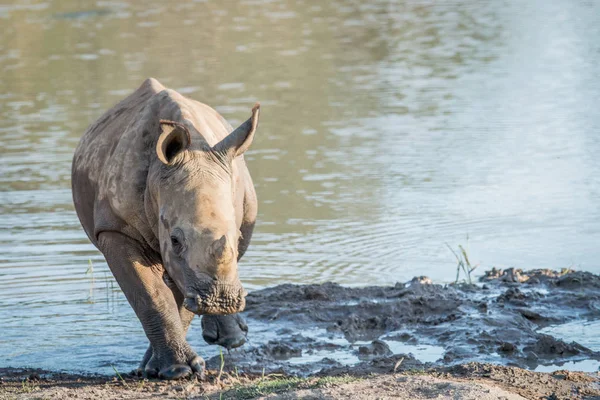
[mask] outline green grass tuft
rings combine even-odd
[[[252,399],[260,396],[264,396],[275,393],[279,393],[299,389],[310,389],[323,388],[353,382],[359,380],[359,378],[348,376],[313,378],[284,377],[273,375],[268,375],[249,385],[236,386],[231,389],[219,394],[219,399]]]
[[[120,373],[118,371],[114,365],[111,365],[111,366],[115,372],[122,382],[125,387],[128,387],[127,383]]]

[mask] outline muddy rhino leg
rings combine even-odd
[[[187,310],[183,305],[184,297],[175,285],[175,283],[167,276],[163,276],[163,279],[168,287],[170,288],[175,299],[179,313],[180,318],[185,337],[195,314]],[[150,360],[153,354],[153,349],[151,344],[150,344],[144,355],[139,367],[132,372],[138,375],[142,375],[144,372],[147,364]],[[203,360],[200,357],[200,361],[203,370],[205,365]]]
[[[98,239],[99,248],[103,253],[112,272],[141,323],[152,348],[152,353],[145,366],[145,374],[152,376],[157,376],[168,379],[176,379],[190,375],[194,371],[201,372],[203,361],[191,348],[185,338],[185,331],[183,327],[176,301],[171,290],[167,287],[162,278],[163,268],[157,258],[150,255],[139,243],[124,235],[116,232],[102,232]]]

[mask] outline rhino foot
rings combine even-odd
[[[172,380],[189,377],[193,374],[198,374],[202,379],[205,368],[205,361],[200,357],[188,346],[188,349],[179,355],[169,354],[171,352],[161,353],[153,352],[151,346],[147,351],[143,361],[138,369],[134,371],[137,375],[142,375],[148,378],[156,378]]]
[[[235,348],[242,346],[246,341],[248,331],[248,327],[245,322],[239,314],[234,314],[230,315],[203,315],[201,323],[203,332],[202,332],[204,340],[211,345],[219,345],[229,350]]]

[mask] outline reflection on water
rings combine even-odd
[[[443,243],[464,244],[469,234],[472,259],[486,266],[575,267],[599,273],[600,247],[600,118],[595,108],[600,98],[599,67],[600,3],[579,1],[429,2],[352,1],[298,2],[289,0],[224,2],[101,2],[88,7],[77,1],[46,2],[35,0],[0,6],[0,142],[2,149],[0,188],[0,320],[0,365],[26,365],[96,370],[111,360],[125,366],[141,357],[145,346],[141,327],[112,280],[101,255],[89,244],[72,208],[70,190],[70,162],[76,143],[89,123],[151,75],[187,95],[213,105],[234,125],[245,118],[251,105],[259,99],[263,105],[260,131],[247,158],[260,197],[259,222],[249,251],[241,263],[242,278],[250,290],[287,281],[302,283],[332,280],[345,284],[382,284],[406,280],[415,275],[428,275],[437,281],[453,280],[452,256]],[[93,301],[88,301],[92,277],[85,274],[90,259],[94,266]],[[199,325],[190,333],[199,337]]]

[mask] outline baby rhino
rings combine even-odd
[[[112,272],[141,323],[150,344],[139,369],[148,376],[177,379],[202,370],[204,362],[186,342],[186,332],[194,315],[203,315],[204,337],[208,342],[234,348],[244,343],[247,327],[237,314],[245,308],[245,293],[239,280],[237,263],[248,247],[257,214],[256,194],[243,155],[252,142],[259,120],[259,104],[254,107],[250,118],[234,130],[222,116],[209,106],[187,98],[163,86],[156,79],[148,79],[133,93],[107,112],[85,132],[75,152],[72,168],[72,191],[77,214],[90,240],[103,254]]]

